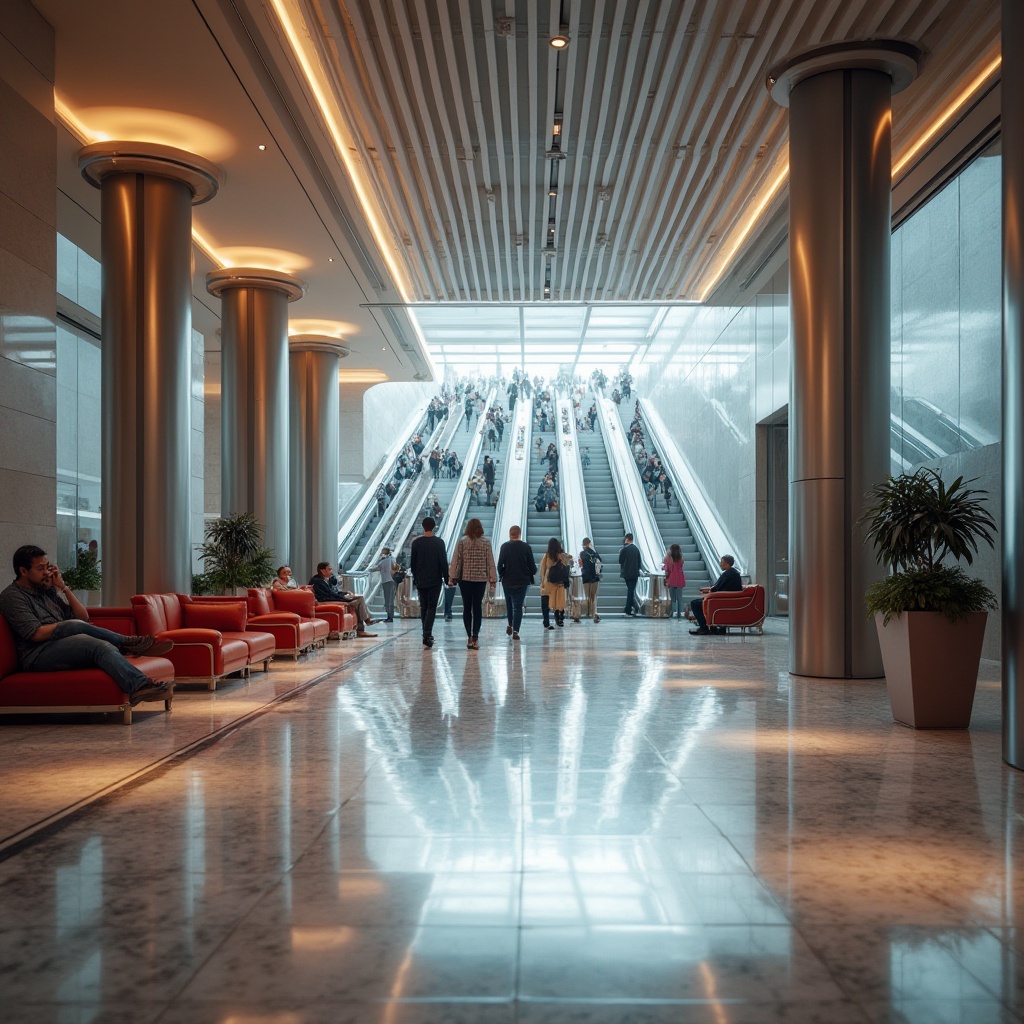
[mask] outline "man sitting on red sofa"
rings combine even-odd
[[[312,589],[317,602],[341,602],[351,605],[358,621],[357,638],[374,638],[378,634],[368,633],[364,627],[374,624],[375,620],[371,617],[364,597],[345,591],[339,586],[332,587],[330,580],[332,574],[330,562],[320,562],[317,566],[317,573],[311,579],[309,585]]]
[[[35,545],[24,545],[14,552],[13,563],[16,578],[0,595],[0,611],[15,636],[20,665],[23,670],[45,672],[95,667],[107,673],[128,697],[132,706],[144,701],[162,701],[171,696],[172,683],[149,679],[123,655],[162,655],[174,647],[171,641],[158,641],[152,636],[123,636],[88,623],[88,612],[65,585],[58,568],[50,563],[45,552]]]

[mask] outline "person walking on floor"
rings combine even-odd
[[[503,543],[499,551],[496,569],[503,586],[506,604],[507,624],[506,634],[516,641],[520,640],[520,630],[526,591],[533,583],[537,572],[537,568],[532,550],[528,544],[521,539],[521,527],[517,525],[509,529],[509,540]]]
[[[670,618],[674,616],[680,619],[684,618],[683,597],[683,589],[686,584],[684,568],[684,559],[679,544],[672,544],[663,563],[666,584],[671,602],[670,609]]]
[[[540,565],[543,625],[546,630],[554,629],[550,622],[550,612],[554,612],[555,624],[560,628],[564,626],[564,615],[570,577],[571,556],[565,553],[559,538],[550,538],[547,548]]]
[[[396,585],[393,579],[393,574],[397,568],[397,563],[391,556],[389,547],[383,547],[377,564],[370,567],[369,572],[380,572],[382,592],[385,609],[385,623],[392,623],[394,619],[394,602]]]
[[[624,612],[626,616],[632,617],[641,612],[642,608],[635,595],[635,591],[640,574],[643,570],[640,550],[633,544],[633,537],[632,533],[627,533],[624,538],[623,546],[619,554],[620,575],[626,584],[627,592]]]
[[[422,520],[423,535],[412,542],[410,557],[410,570],[419,598],[423,648],[429,650],[435,641],[432,632],[442,586],[449,573],[448,560],[444,541],[433,534],[436,524],[434,519],[428,516]]]
[[[493,593],[497,577],[495,564],[490,543],[485,536],[481,520],[474,518],[467,523],[464,534],[456,544],[449,570],[449,586],[458,582],[463,604],[463,619],[468,638],[467,649],[478,650],[478,641],[482,617],[482,601],[488,585]]]
[[[600,622],[600,617],[597,613],[596,604],[600,583],[603,560],[593,547],[590,537],[585,537],[582,542],[582,549],[579,554],[579,563],[582,575],[582,584],[586,601],[586,614],[596,623]]]

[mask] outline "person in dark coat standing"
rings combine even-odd
[[[626,616],[633,617],[641,611],[641,606],[635,595],[636,585],[643,567],[640,550],[633,544],[633,536],[630,532],[624,536],[624,542],[619,554],[620,575],[626,584],[627,592],[624,612]]]
[[[517,525],[510,528],[508,541],[501,545],[496,563],[497,573],[504,589],[508,625],[506,631],[516,641],[520,639],[519,635],[526,592],[535,579],[537,568],[532,550],[528,544],[521,539],[521,527]]]
[[[410,558],[410,569],[419,598],[423,648],[430,649],[434,642],[432,631],[442,586],[450,571],[444,541],[433,534],[436,524],[434,519],[428,516],[422,520],[423,535],[412,542]]]
[[[701,588],[701,594],[723,591],[743,591],[743,584],[741,575],[734,565],[736,559],[730,554],[721,555],[720,564],[721,574],[713,585],[709,588]],[[708,635],[713,632],[708,626],[703,610],[703,596],[691,601],[690,606],[698,627],[689,631],[693,635]],[[724,634],[726,629],[719,627],[714,632]]]

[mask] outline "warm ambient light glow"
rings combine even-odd
[[[238,149],[236,139],[220,126],[198,117],[170,110],[111,106],[78,109],[77,115],[82,123],[90,126],[96,141],[129,140],[169,146],[191,153],[213,162],[224,161]]]
[[[298,274],[312,265],[312,261],[301,254],[267,247],[228,246],[217,249],[226,267],[257,267],[292,275]]]
[[[549,38],[549,44],[553,49],[560,50],[567,48],[570,41],[569,35],[561,33]]]
[[[366,368],[368,369],[345,369],[339,370],[339,384],[375,384],[387,382],[391,378],[384,371]]]
[[[312,42],[313,34],[302,20],[300,12],[291,13],[288,0],[270,0],[294,55],[298,62],[334,143],[335,151],[345,168],[382,257],[391,273],[396,288],[404,302],[411,302],[411,293],[404,271],[395,260],[396,241],[385,227],[383,220],[362,167],[354,153],[356,148],[346,127],[342,124],[336,101],[322,71],[322,62]]]
[[[289,319],[288,332],[290,336],[303,335],[320,335],[341,340],[359,334],[360,330],[359,326],[353,323],[333,320],[310,318]]]
[[[355,936],[355,929],[346,926],[336,927],[292,927],[291,932],[291,943],[293,949],[311,952],[335,950],[351,943]]]

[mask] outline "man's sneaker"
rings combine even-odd
[[[593,620],[594,624],[596,624],[600,622],[601,621],[601,617],[599,615],[595,614]]]
[[[146,655],[156,657],[168,653],[174,646],[172,641],[165,640],[161,641],[152,635],[128,636],[122,642],[119,649],[123,655],[131,657]]]
[[[173,685],[163,681],[150,680],[129,696],[129,701],[132,707],[142,702],[160,701],[169,699],[173,694]]]
[[[506,626],[506,635],[507,635],[511,636],[513,632],[513,629],[511,625]]]
[[[520,636],[518,632],[514,631],[513,630],[512,637],[513,641],[518,641],[520,640]]]

